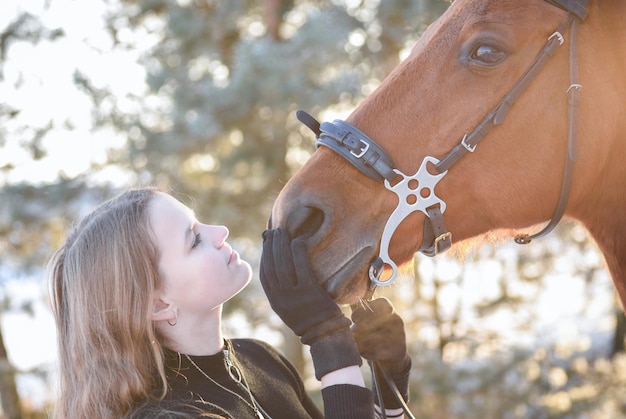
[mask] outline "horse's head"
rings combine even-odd
[[[446,173],[433,191],[445,204],[445,227],[456,242],[496,229],[519,229],[550,219],[557,205],[562,183],[568,136],[568,98],[566,92],[570,83],[568,46],[571,42],[568,17],[579,18],[546,0],[457,0],[421,37],[407,58],[353,112],[345,121],[376,141],[391,157],[398,172],[414,175],[427,158],[444,159],[452,149],[464,147],[454,164],[439,169],[428,166],[429,173]],[[364,175],[335,151],[321,145],[310,159],[287,184],[276,201],[272,216],[273,227],[283,226],[293,235],[306,235],[314,270],[337,302],[352,302],[367,291],[370,263],[378,254],[386,222],[398,205],[399,197],[378,181]],[[408,261],[423,243],[425,211],[414,211],[397,226],[388,249],[390,258],[400,264]],[[569,197],[569,204],[582,200],[580,191],[598,180],[596,171],[575,175],[576,185]],[[519,90],[514,88],[549,43],[549,38],[559,43],[546,54],[546,62]],[[602,54],[588,45],[592,37],[582,23],[579,33],[580,54]],[[580,78],[588,82],[593,72],[587,60],[580,63]],[[597,93],[589,92],[580,108],[582,113]],[[586,165],[587,154],[579,153],[578,164]],[[588,26],[594,18],[591,12],[584,24]]]

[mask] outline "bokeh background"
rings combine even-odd
[[[131,186],[154,185],[170,188],[206,222],[228,225],[233,246],[258,270],[261,235],[274,200],[283,185],[314,151],[313,135],[295,119],[295,111],[302,108],[322,120],[344,117],[400,62],[426,27],[446,10],[450,2],[439,0],[227,0],[0,0],[0,418],[43,418],[54,401],[56,386],[55,329],[48,304],[45,265],[70,224],[105,199]],[[625,417],[626,359],[623,355],[624,319],[601,255],[581,225],[566,220],[550,235],[523,248],[494,234],[431,260],[418,254],[397,283],[378,292],[391,299],[404,318],[414,364],[411,380],[411,410],[419,418],[614,418]],[[226,306],[227,329],[230,337],[253,336],[272,342],[297,365],[318,402],[319,385],[312,376],[308,354],[271,311],[256,277],[250,286]]]

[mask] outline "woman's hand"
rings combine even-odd
[[[408,381],[412,363],[407,348],[405,330],[403,321],[386,298],[379,298],[371,301],[353,306],[352,319],[354,323],[352,330],[361,355],[367,360],[376,361],[389,373],[405,401],[408,401]],[[382,384],[381,391],[385,408],[398,408],[402,405],[395,398],[392,391],[383,380],[378,380]],[[379,370],[377,372],[378,377],[382,377]]]
[[[284,229],[274,229],[263,232],[263,251],[261,259],[260,274],[261,283],[272,308],[288,327],[292,329],[296,335],[300,336],[302,343],[310,346],[316,376],[318,380],[327,373],[342,368],[355,365],[361,365],[361,358],[350,329],[351,322],[327,293],[318,283],[311,269],[304,241],[297,238],[292,241]]]

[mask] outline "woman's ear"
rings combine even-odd
[[[177,320],[177,309],[173,304],[162,298],[155,298],[153,305],[152,318],[153,321],[167,321],[171,322]]]

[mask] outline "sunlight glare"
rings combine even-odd
[[[105,164],[108,149],[122,146],[126,140],[123,135],[114,133],[111,128],[94,128],[93,123],[93,103],[86,92],[79,89],[74,82],[76,72],[86,75],[94,88],[108,90],[116,99],[115,103],[105,105],[118,107],[121,112],[130,115],[137,113],[136,105],[128,96],[142,96],[146,91],[145,70],[139,63],[139,52],[130,48],[115,48],[111,35],[106,29],[103,16],[108,6],[103,2],[82,2],[67,0],[57,0],[53,2],[19,2],[15,1],[2,1],[0,16],[16,17],[22,11],[35,15],[49,31],[62,28],[64,35],[52,41],[45,40],[38,43],[15,41],[8,47],[4,72],[5,80],[0,86],[0,94],[9,107],[21,110],[12,120],[8,120],[5,127],[6,143],[0,150],[0,166],[10,164],[15,168],[6,176],[5,182],[19,182],[40,183],[56,179],[60,173],[71,178],[90,172],[92,164]],[[46,151],[42,158],[36,160],[23,148],[36,138],[38,132],[50,128],[38,145]],[[146,45],[154,43],[155,39],[146,33],[145,38],[135,40]],[[80,19],[68,19],[68,16],[80,16]]]

